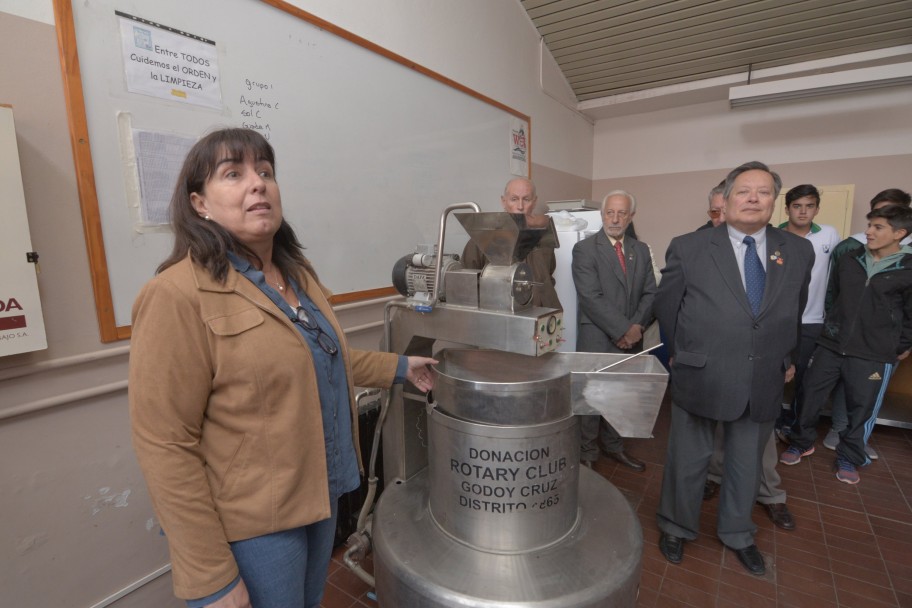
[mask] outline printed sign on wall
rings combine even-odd
[[[4,218],[0,225],[0,259],[4,260],[0,267],[0,357],[47,348],[46,336],[39,295],[35,266],[29,259],[32,252],[12,109],[0,105],[0,198],[3,202]]]
[[[210,40],[118,11],[114,11],[120,19],[120,25],[125,73],[128,91],[165,99],[219,109],[222,108],[216,45]]]
[[[511,122],[510,145],[510,170],[512,174],[522,177],[529,177],[529,171],[528,122],[518,118],[513,118]]]

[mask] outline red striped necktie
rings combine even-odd
[[[621,268],[625,275],[627,271],[626,267],[626,263],[622,246],[622,242],[618,240],[615,243],[615,248]]]

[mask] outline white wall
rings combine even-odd
[[[289,2],[316,15],[530,116],[532,120],[532,159],[534,163],[591,179],[592,155],[592,127],[588,121],[545,94],[539,88],[538,35],[518,0],[469,0],[447,1],[407,0],[347,0],[343,2],[328,0],[293,0]]]
[[[52,25],[54,24],[53,6],[51,0],[0,0],[0,12],[7,13],[40,22]]]
[[[59,77],[59,66],[49,64],[31,78],[18,76],[16,86],[0,87],[1,102],[13,101],[34,247],[42,253],[39,281],[48,329],[48,351],[0,359],[0,472],[5,486],[0,495],[0,607],[93,606],[98,602],[120,608],[177,606],[170,593],[169,576],[153,577],[167,559],[130,447],[125,391],[115,387],[126,379],[124,344],[104,346],[99,342],[70,151],[62,116],[61,89],[37,86]],[[538,89],[538,37],[517,0],[295,0],[300,7],[532,117],[532,159],[552,198],[581,198],[585,195],[566,191],[597,177],[591,194],[605,193],[614,181],[654,175],[670,185],[641,201],[638,229],[646,234],[669,222],[669,214],[647,212],[646,206],[695,205],[693,227],[702,221],[704,184],[733,164],[754,157],[777,163],[841,159],[912,153],[909,91],[887,91],[851,101],[816,102],[803,108],[750,110],[731,114],[724,105],[714,104],[603,121],[595,127]],[[32,39],[54,48],[52,0],[0,0],[0,11],[40,24]],[[345,311],[344,326],[366,326],[382,317],[382,309]],[[354,341],[363,348],[376,345],[379,331],[360,332]],[[155,0],[136,0],[136,12],[154,13]],[[689,176],[687,193],[675,188],[675,174]],[[84,363],[57,367],[66,357],[86,355]],[[6,415],[25,405],[36,409],[28,415]],[[103,350],[116,350],[110,358],[92,361]],[[674,225],[687,228],[691,216],[686,214]],[[12,73],[13,50],[2,73]],[[908,164],[904,181],[893,185],[909,188]],[[93,397],[92,390],[108,386],[113,388]],[[60,398],[66,402],[56,408],[45,405]]]
[[[460,0],[456,2],[430,2],[423,0],[290,0],[289,3],[369,40],[532,117],[532,159],[534,163],[577,176],[591,179],[593,125],[577,113],[542,92],[539,87],[539,37],[518,0]],[[51,24],[55,22],[51,0],[0,0],[0,11]]]
[[[13,103],[33,246],[42,254],[39,282],[48,333],[49,349],[0,359],[0,522],[0,606],[22,608],[111,606],[124,608],[180,606],[171,594],[169,574],[160,575],[167,566],[166,540],[161,536],[130,443],[126,390],[127,344],[100,344],[56,52],[52,0],[0,0],[0,17],[5,27],[4,65],[0,77],[0,103]],[[538,38],[517,0],[462,0],[455,2],[388,0],[300,0],[304,9],[532,117],[532,162],[553,193],[550,198],[583,198],[591,187],[592,124],[538,90]],[[348,336],[354,346],[373,349],[379,344],[383,305],[373,302],[368,307],[348,307],[339,313],[343,328],[361,328]],[[133,12],[154,18],[155,0],[136,0]],[[487,206],[496,206],[500,192],[493,192]]]

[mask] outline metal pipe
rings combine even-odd
[[[594,371],[598,372],[602,372],[610,368],[625,362],[635,357],[648,353],[653,350],[663,345],[663,343],[660,343],[653,346],[638,353],[633,354],[609,365]]]
[[[346,336],[349,335],[362,332],[369,330],[378,328],[382,326],[382,321],[376,321],[356,326],[347,327],[342,331]]]
[[[375,584],[374,578],[360,566],[359,560],[368,554],[371,548],[370,537],[367,531],[369,523],[369,516],[372,509],[376,494],[376,488],[378,480],[375,473],[376,463],[385,413],[389,405],[389,391],[381,404],[380,414],[375,428],[367,476],[368,490],[357,521],[356,530],[348,539],[349,546],[343,557],[343,562],[358,577],[373,588]],[[369,389],[359,393],[356,397],[356,404],[360,410],[360,401],[364,398],[381,393],[380,389]],[[357,553],[358,559],[354,558]]]
[[[90,608],[106,608],[126,596],[172,570],[170,562],[139,579],[115,593],[100,601],[92,605]]]
[[[57,369],[99,361],[129,354],[130,344],[122,346],[27,364],[20,365],[0,370],[0,381],[4,381],[50,371]],[[354,310],[398,300],[402,300],[402,296],[397,295],[344,304],[332,307],[334,311],[343,311]],[[382,324],[378,321],[373,323],[361,325],[343,329],[343,334],[355,333],[378,327]]]
[[[437,303],[444,248],[444,239],[446,220],[449,213],[454,210],[461,209],[471,209],[476,213],[480,213],[480,208],[475,202],[465,202],[452,204],[446,207],[442,213],[440,218],[438,240],[436,254],[436,259],[433,290],[432,290],[429,304]]]
[[[125,380],[67,393],[27,403],[8,409],[0,410],[0,420],[9,419],[81,400],[127,389],[128,381]]]
[[[79,365],[100,361],[130,354],[130,345],[48,360],[28,365],[19,366],[0,371],[0,382]],[[0,420],[12,418],[102,395],[127,388],[127,381],[124,380],[87,389],[77,390],[22,404],[12,408],[0,410]],[[402,300],[401,296],[397,296],[334,307],[334,310],[345,310],[374,305],[384,302],[390,303]],[[383,321],[376,321],[342,329],[345,336],[371,330],[383,326]]]
[[[347,567],[360,578],[374,588],[374,579],[370,574],[363,570],[354,558],[354,553],[359,552],[366,554],[370,549],[370,539],[366,531],[369,524],[369,517],[375,500],[377,483],[376,470],[376,462],[382,435],[382,430],[392,397],[390,391],[385,391],[385,398],[381,401],[380,412],[375,428],[367,474],[368,490],[357,521],[356,531],[349,538],[349,542],[353,544],[345,553],[343,560]],[[384,309],[384,331],[382,349],[386,352],[390,352],[390,312],[392,308],[410,308],[404,301],[388,301]],[[361,392],[356,397],[356,405],[365,397],[377,394],[382,391],[375,389],[369,389]]]
[[[129,345],[108,349],[42,361],[36,363],[23,365],[0,370],[0,381],[8,380],[65,367],[83,364],[129,354]]]
[[[358,561],[354,557],[355,553],[361,550],[361,547],[357,546],[353,546],[348,548],[344,554],[343,559],[346,566],[358,577],[372,588],[376,587],[375,581],[374,577],[363,569]]]
[[[336,305],[332,307],[334,312],[344,311],[357,309],[397,300],[402,300],[404,296],[398,295],[388,296],[381,298],[376,298],[354,302]]]
[[[381,413],[374,431],[374,435],[370,457],[367,477],[368,485],[368,491],[357,522],[356,529],[356,533],[360,533],[365,529],[367,518],[373,503],[376,492],[377,479],[375,472],[379,441],[382,425],[383,404],[381,403]],[[370,389],[360,392],[356,397],[356,406],[360,407],[360,402],[363,398],[380,394],[380,389]],[[388,403],[388,396],[386,400]]]

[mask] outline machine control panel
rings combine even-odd
[[[550,311],[549,313],[539,317],[536,327],[536,334],[534,337],[537,343],[536,354],[539,355],[556,351],[562,341],[563,317],[562,311]]]

